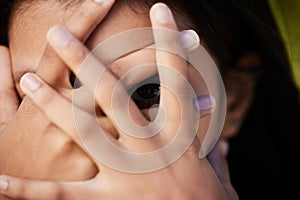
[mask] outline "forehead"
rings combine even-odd
[[[80,4],[66,8],[58,2],[48,1],[40,1],[28,6],[24,5],[16,10],[12,18],[9,34],[9,43],[12,59],[13,67],[20,71],[27,70],[35,70],[35,67],[38,65],[39,59],[42,55],[47,43],[46,38],[46,34],[49,28],[57,24],[64,24],[72,15]],[[114,7],[105,19],[94,31],[92,35],[87,42],[86,45],[91,49],[99,43],[112,35],[135,28],[146,27],[150,27],[150,21],[147,12],[135,12],[131,7],[124,5],[119,5]]]

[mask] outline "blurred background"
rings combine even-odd
[[[292,66],[295,80],[297,84],[298,88],[300,88],[300,24],[299,26],[300,20],[300,0],[269,0],[275,19],[276,18],[278,26],[280,30],[285,43]]]

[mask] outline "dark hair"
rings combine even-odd
[[[298,143],[300,138],[297,134],[299,130],[300,108],[298,100],[298,91],[295,86],[291,75],[290,66],[286,52],[285,47],[275,22],[267,0],[160,0],[168,5],[176,12],[185,14],[194,25],[193,27],[199,33],[201,38],[207,45],[209,49],[221,62],[221,70],[226,70],[226,66],[232,67],[237,58],[250,50],[257,52],[260,56],[263,64],[254,102],[240,133],[231,142],[231,150],[228,157],[231,170],[232,181],[239,194],[241,199],[260,199],[264,197],[269,198],[275,198],[290,194],[298,190],[290,191],[294,186],[294,173],[298,173],[299,166],[280,165],[280,162],[289,163],[299,163],[298,155],[290,155],[300,152]],[[17,0],[0,0],[1,15],[0,40],[1,44],[7,44],[7,33],[11,11]],[[143,6],[149,6],[158,1],[154,0],[120,0],[116,2],[134,3]],[[279,148],[283,139],[285,142],[284,148]],[[281,156],[276,158],[276,154]],[[264,152],[268,152],[267,156]]]
[[[238,58],[246,52],[251,50],[258,53],[261,57],[263,66],[262,71],[267,72],[267,76],[261,76],[260,82],[257,93],[258,95],[266,91],[273,84],[280,82],[289,83],[292,88],[293,82],[290,66],[285,47],[275,22],[267,0],[175,0],[119,0],[115,3],[121,3],[134,4],[139,6],[148,8],[156,2],[163,2],[169,5],[174,12],[182,14],[188,17],[192,24],[192,28],[196,30],[209,49],[219,61],[220,71],[224,71],[227,67],[232,68]],[[15,4],[22,2],[32,2],[35,0],[0,0],[0,17],[1,21],[0,30],[0,44],[8,45],[8,41],[7,36],[11,12]],[[56,0],[62,2],[67,5],[75,1],[67,0]],[[277,74],[278,77],[270,76]],[[297,92],[296,88],[294,87],[295,92]],[[82,2],[80,0],[74,2]]]
[[[7,45],[8,43],[7,35],[8,31],[8,27],[10,15],[12,7],[12,3],[8,1],[4,0],[0,0],[0,45]]]
[[[277,68],[276,66],[286,66],[276,69],[290,77],[289,65],[285,50],[266,0],[188,0],[190,1],[180,0],[176,1],[172,0],[138,0],[120,0],[116,3],[134,3],[140,6],[146,6],[150,7],[154,2],[163,2],[167,4],[177,13],[184,13],[190,20],[194,24],[193,28],[200,34],[201,38],[207,45],[216,57],[221,61],[224,66],[231,66],[234,61],[242,54],[250,49],[257,51],[264,60],[265,66],[272,66],[272,69]],[[8,44],[7,35],[10,15],[13,7],[16,3],[23,2],[31,2],[34,0],[0,0],[0,8],[1,12],[0,17],[1,21],[0,34],[0,44]],[[64,2],[68,2],[71,0],[65,0]]]

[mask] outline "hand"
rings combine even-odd
[[[25,97],[19,108],[19,103],[13,82],[9,58],[8,49],[1,48],[0,57],[1,77],[0,116],[1,131],[0,136],[0,173],[14,175],[26,178],[46,179],[55,180],[81,180],[91,178],[97,173],[97,169],[93,162],[86,155],[71,139],[58,128],[52,124],[42,111],[38,109],[34,103],[27,97]],[[114,1],[112,0],[105,4],[97,3],[91,0],[87,0],[74,13],[66,23],[69,29],[79,38],[84,42],[109,11]],[[61,77],[61,73],[57,74],[55,70],[47,70],[44,66],[60,70],[65,67],[60,59],[50,47],[47,47],[43,56],[37,73],[52,85],[60,83],[64,80],[69,79],[68,75]]]
[[[228,142],[222,139],[220,139],[209,154],[208,154],[207,158],[210,163],[214,169],[218,177],[227,193],[232,200],[238,200],[239,198],[236,192],[231,183],[228,165],[226,158],[229,150],[229,146]]]
[[[93,159],[99,170],[98,175],[91,180],[78,182],[58,182],[36,181],[15,178],[5,176],[1,177],[2,189],[4,194],[14,198],[33,199],[77,199],[152,199],[228,199],[228,196],[213,170],[206,159],[198,159],[200,144],[196,137],[190,147],[177,161],[165,168],[152,172],[140,174],[126,173],[110,168],[96,160],[92,154],[83,146],[77,134],[76,126],[72,117],[72,103],[38,77],[32,74],[27,74],[22,79],[21,84],[24,91],[45,113],[49,119],[66,133]],[[165,73],[169,71],[158,65],[158,72],[161,77],[168,77],[174,86],[173,90],[180,96],[179,100],[183,108],[185,114],[190,113],[192,116],[186,114],[182,119],[177,99],[165,88],[161,88],[161,99],[160,104],[165,110],[167,121],[159,137],[154,137],[146,141],[142,141],[128,136],[119,128],[113,116],[110,104],[112,96],[105,93],[112,90],[116,85],[118,81],[110,72],[106,71],[100,81],[101,86],[96,89],[96,101],[118,130],[119,138],[109,137],[114,144],[129,151],[148,152],[172,139],[179,123],[183,123],[184,131],[188,133],[193,129],[190,123],[194,123],[192,118],[194,113],[193,101],[190,94],[186,92],[187,87],[184,82]],[[57,27],[49,33],[49,41],[59,55],[79,78],[84,85],[93,92],[89,86],[89,79],[92,74],[84,78],[78,74],[81,64],[89,52],[84,45],[64,29]],[[165,5],[157,4],[151,9],[151,20],[154,27],[166,28],[178,31],[177,27],[169,9]],[[170,66],[188,80],[186,63],[180,57],[164,52],[157,51],[156,56],[158,64]],[[88,123],[93,120],[93,116],[83,110],[76,108],[82,118],[81,124],[83,125],[84,137],[91,140],[93,127]],[[149,123],[140,112],[133,102],[129,100],[129,110],[133,120],[138,124],[145,125]],[[160,23],[154,13],[159,9],[166,9],[170,14],[170,18],[167,23]],[[69,36],[68,45],[60,46],[51,35],[62,33]],[[118,100],[122,102],[128,98],[127,91],[121,87],[118,91]],[[163,38],[154,34],[156,43],[163,42]],[[94,60],[96,66],[105,69],[99,60]],[[79,52],[85,54],[79,59],[73,59]],[[124,108],[119,106],[116,113],[122,113]],[[177,38],[170,38],[174,43],[178,45]],[[57,112],[53,112],[53,105],[57,106]],[[165,82],[165,78],[161,78],[161,82]],[[139,163],[131,163],[135,165]]]

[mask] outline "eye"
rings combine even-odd
[[[147,84],[140,87],[133,93],[132,98],[133,100],[137,105],[140,109],[148,109],[154,105],[157,104],[159,104],[160,94],[160,85],[151,83],[152,84]]]
[[[74,73],[72,72],[69,77],[69,80],[71,85],[73,89],[77,89],[81,87],[82,86],[81,82],[77,79]]]
[[[160,85],[157,80],[153,80],[153,78],[156,79],[158,79],[158,77],[152,77],[148,79],[145,79],[147,80],[141,82],[129,90],[129,94],[131,94],[131,97],[133,100],[141,110],[145,109],[149,109],[151,107],[156,104],[159,104],[160,96]]]

